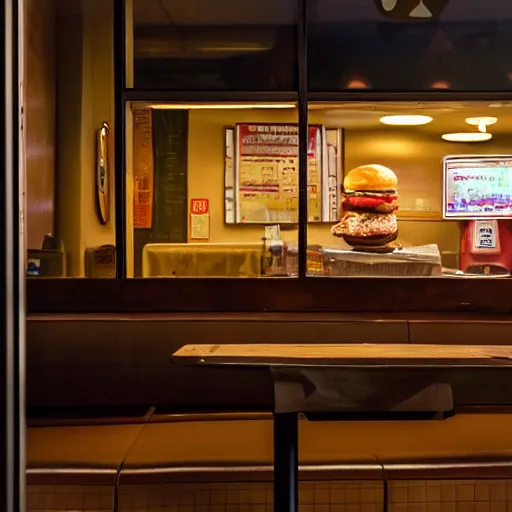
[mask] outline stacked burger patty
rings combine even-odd
[[[396,239],[398,235],[398,227],[395,212],[398,207],[396,203],[397,197],[397,177],[392,170],[384,166],[375,164],[356,167],[348,173],[344,180],[344,196],[342,204],[342,216],[340,222],[331,228],[333,235],[344,239],[346,243],[354,247],[378,247],[385,246]]]

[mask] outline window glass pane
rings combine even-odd
[[[25,28],[24,55],[25,77],[23,94],[24,108],[24,160],[26,175],[26,218],[28,257],[28,275],[32,277],[115,277],[113,169],[109,154],[103,154],[105,164],[100,169],[96,152],[98,132],[104,122],[111,128],[114,119],[113,60],[113,2],[109,0],[88,0],[84,2],[25,0]],[[109,148],[112,143],[110,134],[104,142]]]
[[[509,91],[512,86],[512,69],[509,56],[512,45],[512,3],[499,0],[366,0],[350,1],[319,0],[312,10],[309,40],[309,84],[312,91],[337,91],[363,88],[385,91],[453,90],[458,91]]]
[[[293,103],[251,104],[189,104],[155,104],[139,102],[127,105],[127,144],[128,272],[130,277],[288,277],[297,275],[298,163],[297,109]]]
[[[127,17],[133,19],[133,50],[134,88],[184,90],[257,90],[264,91],[283,90],[290,91],[296,89],[296,0],[186,0],[129,0]]]
[[[320,272],[310,270],[310,275],[345,276],[406,276],[508,275],[512,267],[512,240],[510,226],[512,215],[512,153],[510,143],[512,132],[512,116],[507,105],[472,102],[389,103],[311,104],[310,121],[329,126],[327,142],[328,157],[322,174],[329,183],[329,208],[339,207],[338,213],[326,223],[310,223],[308,233],[311,262],[321,260]],[[339,188],[335,188],[334,175],[339,176]],[[344,148],[340,157],[336,150],[340,145]]]

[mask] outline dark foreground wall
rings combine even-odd
[[[205,315],[129,316],[117,315],[71,316],[34,316],[29,318],[27,326],[27,399],[30,415],[51,414],[53,408],[106,408],[111,414],[115,409],[157,406],[162,410],[173,411],[202,409],[267,410],[272,407],[273,391],[269,375],[263,370],[245,371],[243,378],[238,377],[239,370],[179,368],[171,363],[169,356],[181,346],[188,343],[397,343],[508,344],[512,338],[512,322],[505,319],[482,319],[462,317],[440,318],[373,317],[324,314],[306,315],[218,315],[212,316]],[[512,404],[512,374],[504,368],[477,371],[460,370],[446,374],[446,380],[452,383],[457,405]]]

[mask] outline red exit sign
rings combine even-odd
[[[191,202],[191,214],[199,215],[204,214],[208,214],[209,212],[209,200],[207,199],[192,199]]]

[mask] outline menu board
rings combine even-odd
[[[180,110],[152,110],[154,158],[154,203],[151,242],[156,243],[183,243],[187,241],[188,235],[187,174],[187,158],[188,112]]]
[[[151,113],[149,109],[142,110],[134,110],[133,153],[134,157],[133,166],[133,228],[152,228],[153,201],[153,191],[154,169],[152,135],[152,124]]]
[[[299,138],[297,125],[271,124],[238,124],[236,131],[237,150],[236,167],[237,188],[236,193],[236,218],[239,223],[298,223],[299,173]],[[317,126],[311,126],[309,130],[308,153],[308,215],[310,221],[321,220],[322,189],[321,176],[322,130]]]
[[[444,218],[474,219],[483,218],[501,218],[512,217],[512,156],[500,156],[498,157],[445,157],[444,162]]]

